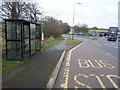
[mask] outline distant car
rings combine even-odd
[[[110,41],[116,41],[118,39],[115,37],[108,37],[107,40]]]
[[[98,35],[101,37],[104,35],[100,34]]]
[[[106,38],[108,38],[107,34],[105,37]]]
[[[107,32],[106,34],[105,32],[104,37],[107,38],[108,36]]]

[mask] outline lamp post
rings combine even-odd
[[[74,28],[74,23],[75,11],[75,5],[83,4],[81,3],[76,3],[74,4],[73,15],[73,26]],[[74,29],[72,29],[72,40],[74,36]]]

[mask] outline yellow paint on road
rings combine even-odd
[[[97,79],[101,87],[101,88],[105,88],[105,86],[101,80],[98,76],[95,76]]]
[[[92,87],[88,85],[83,83],[79,80],[78,79],[77,80],[78,76],[82,76],[80,75],[77,76],[76,74],[74,77],[74,80],[77,84],[87,88],[91,88],[92,90]]]
[[[94,90],[92,89],[93,87],[82,82],[80,79],[81,76],[84,77],[89,80],[91,79],[91,77],[95,77],[97,81],[100,86],[98,86],[104,89],[106,88],[104,84],[106,84],[102,82],[101,77],[103,78],[105,77],[106,79],[110,79],[109,80],[113,86],[114,87],[119,89],[120,90],[117,84],[113,81],[111,77],[117,78],[120,79],[120,77],[116,75],[108,75],[106,76],[102,74],[98,76],[99,75],[91,74],[88,75],[84,74],[77,74],[79,75],[74,75],[74,79],[73,77],[70,78],[73,78],[76,84],[81,85],[80,87],[83,86],[83,87],[88,88]],[[105,68],[107,68],[112,69],[116,67],[108,63],[108,61],[104,60],[84,60],[78,59],[78,64],[80,68],[102,68],[100,69]],[[69,81],[68,83],[69,78],[70,68],[70,61],[72,56],[72,52],[76,49],[81,45],[83,44],[83,43],[79,45],[70,50],[68,56],[66,60],[64,72],[64,81],[61,85],[61,88],[69,88],[68,85]],[[72,87],[76,88],[75,89],[79,88],[79,86],[76,85]],[[88,79],[89,77],[90,79]]]
[[[108,63],[108,61],[102,60],[82,60],[78,59],[78,63],[80,68],[107,68],[111,69],[116,68],[114,66]],[[97,66],[96,67],[96,65],[97,65]]]
[[[76,86],[74,86],[75,90],[78,90],[78,87]]]
[[[103,77],[105,76],[103,75],[99,75]]]
[[[78,59],[78,63],[80,68],[87,68],[91,67],[89,64],[87,60],[82,60]]]
[[[69,51],[69,52],[66,62],[66,66],[65,70],[67,68],[66,72],[64,69],[65,76],[65,80],[64,83],[61,84],[61,87],[64,88],[68,88],[68,84],[69,74],[70,62],[72,51],[79,47],[79,46],[83,44],[83,43],[80,44]]]
[[[120,90],[120,87],[117,85],[118,83],[114,81],[113,81],[112,77],[113,78],[115,79],[116,77],[119,82],[120,76],[114,75],[106,75],[106,76],[102,74],[98,76],[99,75],[91,74],[88,75],[84,74],[77,74],[79,75],[74,75],[74,81],[79,85],[81,85],[79,88],[82,86],[85,88],[93,88],[93,87],[89,85],[88,86],[86,82],[86,84],[81,81],[79,80],[81,80],[80,77],[83,78],[80,76],[82,76],[89,80],[90,80],[91,76],[92,77],[95,77],[101,88],[105,89],[106,90],[105,87],[106,89],[105,85],[101,79],[100,76],[103,77],[105,77],[103,78],[107,80],[108,79],[113,86],[115,88],[119,90]],[[79,79],[78,80],[78,78],[79,78]],[[90,82],[91,82],[92,81],[90,81]],[[116,85],[116,83],[117,83],[117,84]],[[77,85],[77,87],[78,87],[78,86]],[[88,78],[89,78],[89,79],[88,79]]]
[[[91,76],[95,76],[95,74],[88,74]]]
[[[120,76],[114,75],[107,75],[106,77],[109,79],[112,84],[116,89],[120,90],[120,87],[117,86],[115,82],[110,78],[112,77],[116,77],[120,79]],[[119,80],[118,79],[118,81],[119,81]]]
[[[99,60],[99,61],[104,67],[109,68],[116,68],[112,65],[107,63],[109,62],[105,60]]]
[[[88,78],[90,77],[84,74],[83,75],[84,77]]]
[[[65,83],[61,84],[61,87],[64,88],[68,88],[68,78],[67,79],[66,76],[67,78],[69,74],[69,66],[68,69],[66,71],[65,78]]]

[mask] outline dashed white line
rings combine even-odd
[[[106,44],[102,44],[108,46],[115,48],[119,48],[117,46],[113,46]]]
[[[96,44],[94,45],[101,46],[100,44]]]
[[[111,56],[116,59],[118,59],[118,58],[113,56],[109,53],[105,52],[107,55]]]
[[[117,48],[119,47],[114,47],[113,45],[113,48]]]
[[[110,57],[111,55],[111,54],[106,52],[106,55],[107,53]]]

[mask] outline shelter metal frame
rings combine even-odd
[[[5,30],[6,46],[6,60],[24,60],[22,59],[27,58],[33,55],[39,51],[41,50],[41,25],[37,23],[31,22],[25,20],[19,19],[13,20],[15,19],[4,19],[5,23]]]

